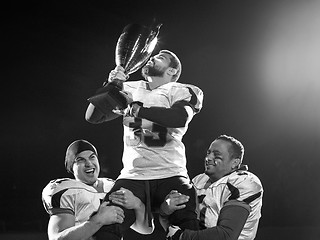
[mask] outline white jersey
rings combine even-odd
[[[93,187],[81,182],[74,179],[63,178],[50,181],[47,185],[42,192],[42,201],[45,209],[49,215],[52,215],[62,213],[66,213],[71,214],[75,216],[75,224],[78,225],[86,221],[90,218],[91,214],[98,210],[101,202],[104,198],[106,194],[110,191],[114,184],[114,180],[106,178],[98,178],[98,181],[102,182],[103,186],[103,192],[99,192]]]
[[[119,178],[135,179],[140,180],[157,179],[166,178],[179,175],[187,177],[185,149],[182,139],[188,128],[188,121],[184,127],[178,128],[167,128],[145,119],[130,117],[123,117],[124,134],[123,139],[124,143],[123,158],[123,168],[120,174]],[[124,86],[123,90],[131,93],[134,101],[142,102],[144,107],[162,107],[169,108],[174,104],[180,101],[187,102],[193,109],[195,114],[199,112],[202,108],[203,94],[201,90],[193,85],[171,82],[163,85],[153,90],[149,90],[145,81],[133,81],[131,82],[124,82]]]
[[[207,228],[216,227],[218,218],[221,208],[230,200],[236,200],[243,201],[249,204],[251,209],[248,218],[238,239],[241,240],[251,240],[255,238],[261,213],[263,190],[262,184],[257,176],[250,172],[241,170],[232,173],[224,177],[213,183],[206,189],[204,187],[209,178],[205,173],[195,176],[192,181],[197,192],[199,200],[200,220],[201,224]]]

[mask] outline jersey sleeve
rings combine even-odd
[[[227,240],[238,239],[241,232],[249,214],[249,210],[236,205],[232,205],[234,206],[230,206],[222,208],[219,214],[219,218],[217,224],[217,226],[209,228],[196,231],[186,229],[182,235],[181,240],[210,240],[214,239],[219,240]]]
[[[62,213],[66,213],[74,215],[75,210],[74,208],[74,204],[75,192],[70,191],[69,186],[71,184],[69,179],[56,179],[58,180],[53,180],[49,182],[42,192],[42,199],[43,205],[48,214],[51,215]]]
[[[191,106],[195,113],[199,113],[202,108],[203,102],[203,91],[199,88],[193,85],[189,84],[180,84],[172,87],[171,91],[172,101],[172,105],[178,102],[183,101],[187,103]]]
[[[115,180],[108,178],[99,178],[99,181],[100,179],[103,183],[103,190],[106,194],[107,193],[111,190],[115,183]]]
[[[260,180],[253,174],[249,172],[245,171],[239,171],[239,172],[228,179],[227,186],[230,192],[230,194],[226,200],[225,205],[228,201],[235,200],[236,200],[244,202],[252,206],[256,200],[258,200],[262,198],[263,189]]]

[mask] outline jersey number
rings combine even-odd
[[[141,128],[142,126],[142,119],[138,118],[134,118],[134,121],[129,123],[128,127],[133,129],[133,130],[135,137],[141,140],[149,147],[164,147],[167,141],[167,128],[164,127],[155,123],[152,123],[152,129],[150,133],[146,132],[146,130]]]

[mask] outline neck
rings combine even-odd
[[[209,180],[212,184],[213,183],[219,180],[221,177],[219,177],[209,176]]]
[[[99,192],[103,192],[103,185],[101,184],[102,182],[97,179],[97,180],[92,186]]]
[[[212,174],[214,175],[208,175],[210,179],[210,180],[212,183],[215,182],[224,177],[231,174],[232,173],[238,169],[232,169],[231,171],[222,175],[221,173],[219,176]]]
[[[162,77],[148,77],[149,86],[151,90],[156,89],[154,88],[158,88],[158,87],[170,82],[171,81],[166,78]]]

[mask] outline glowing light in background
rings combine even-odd
[[[284,5],[278,4],[275,9],[277,9],[273,16],[269,15],[271,21],[271,25],[267,26],[267,32],[264,36],[266,37],[260,49],[260,59],[258,69],[259,78],[262,79],[262,87],[266,103],[272,112],[275,122],[303,131],[312,131],[318,134],[320,133],[320,1],[301,1],[299,2],[288,2]]]

